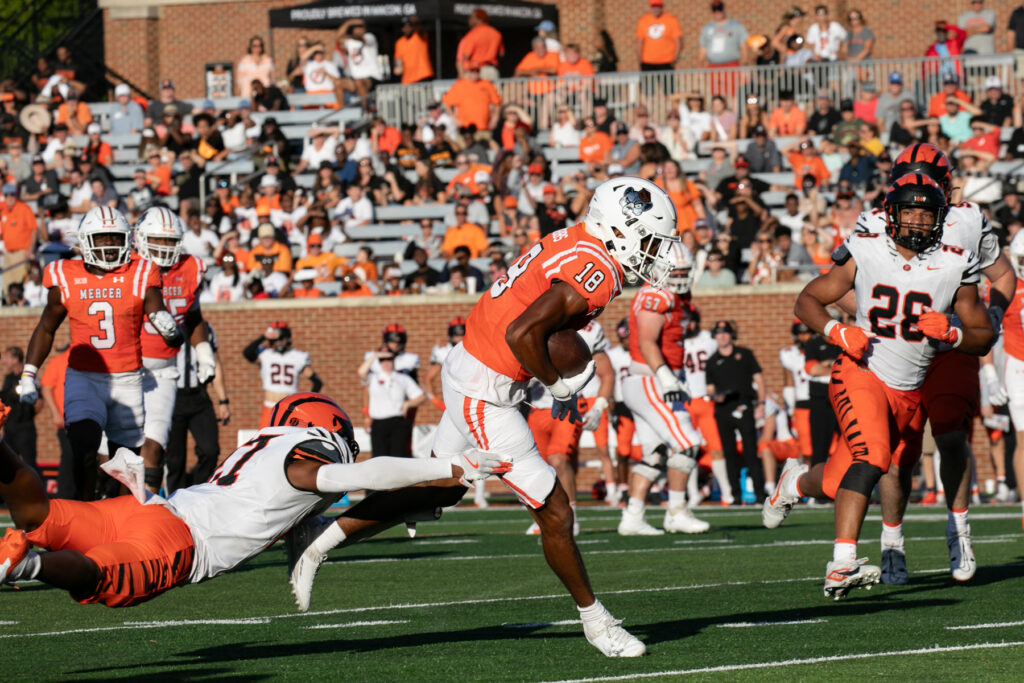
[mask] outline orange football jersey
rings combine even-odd
[[[1015,293],[1010,305],[1003,318],[1004,351],[1018,360],[1024,360],[1024,315],[1022,315],[1022,305],[1024,305],[1024,281],[1017,280]]]
[[[105,373],[117,373],[138,370],[141,365],[141,328],[144,315],[144,299],[149,287],[161,287],[160,269],[149,260],[139,259],[98,276],[90,273],[82,260],[57,260],[45,268],[43,282],[47,288],[58,288],[69,320],[71,337],[69,367],[82,371]]]
[[[621,292],[624,273],[599,240],[587,234],[582,223],[572,227],[556,231],[536,243],[508,267],[507,275],[497,280],[475,305],[468,318],[464,346],[469,353],[488,367],[516,381],[526,381],[532,376],[517,360],[505,339],[507,327],[557,281],[568,284],[584,298],[588,305],[587,314],[570,321],[569,326],[578,330],[598,316],[605,306]]]
[[[187,311],[198,306],[197,297],[206,267],[201,260],[194,256],[190,255],[181,258],[176,264],[166,271],[162,271],[162,291],[165,307],[174,317],[179,326],[184,330],[184,319]],[[177,355],[179,348],[170,348],[147,319],[142,326],[142,356],[148,358],[170,358]]]
[[[631,360],[646,365],[646,361],[640,351],[637,318],[638,311],[645,310],[665,315],[666,319],[658,337],[659,348],[666,364],[674,371],[684,367],[684,328],[686,312],[683,297],[666,290],[660,290],[645,284],[636,294],[631,305],[629,320],[629,348]]]

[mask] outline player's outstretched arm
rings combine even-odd
[[[294,460],[288,465],[287,476],[292,485],[299,489],[323,493],[340,493],[358,490],[374,490],[381,491],[397,489],[431,481],[455,478],[470,480],[485,478],[490,475],[509,471],[511,463],[486,453],[474,452],[452,458],[400,458],[383,456],[354,463],[324,464],[308,460]],[[300,444],[298,448],[304,448],[309,444]]]
[[[505,339],[516,358],[533,376],[548,386],[555,384],[560,378],[558,371],[554,368],[547,350],[547,338],[555,331],[566,328],[572,318],[586,314],[589,308],[584,298],[570,286],[561,282],[554,282],[548,290],[526,308],[524,312],[510,324],[506,331]]]

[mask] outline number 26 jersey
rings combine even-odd
[[[856,265],[855,288],[857,307],[856,325],[875,334],[865,358],[867,367],[889,387],[899,390],[915,390],[923,383],[929,365],[938,347],[918,329],[917,324],[921,314],[928,309],[950,314],[957,291],[963,285],[977,285],[980,279],[980,264],[976,253],[951,245],[940,245],[906,260],[887,236],[874,233],[854,233],[833,253],[833,260],[840,265],[852,257]]]

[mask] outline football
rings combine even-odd
[[[564,329],[551,334],[547,340],[547,349],[553,365],[562,377],[570,377],[580,373],[585,369],[592,357],[589,347],[582,337],[574,329]]]

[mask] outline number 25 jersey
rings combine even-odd
[[[923,382],[929,365],[937,350],[937,345],[926,337],[916,326],[920,316],[927,308],[949,315],[958,289],[965,285],[977,285],[980,279],[980,264],[976,253],[955,246],[941,245],[906,260],[887,236],[871,233],[854,233],[833,253],[833,260],[841,265],[851,256],[856,264],[855,289],[857,308],[856,325],[875,334],[865,358],[867,367],[889,387],[899,390],[916,390]]]
[[[467,329],[463,344],[466,351],[487,367],[518,382],[524,382],[532,376],[518,361],[505,339],[507,327],[549,289],[554,281],[560,281],[572,287],[587,302],[587,313],[569,322],[569,326],[578,330],[597,317],[607,304],[621,292],[623,271],[599,240],[587,234],[582,223],[549,234],[511,264],[506,276],[497,280],[472,309],[467,321]]]
[[[118,373],[138,370],[141,365],[141,330],[144,318],[144,303],[148,287],[161,287],[161,275],[158,267],[151,261],[144,259],[135,259],[124,265],[99,275],[89,272],[82,260],[58,260],[47,266],[44,272],[43,285],[48,288],[59,288],[61,301],[67,311],[71,334],[69,366],[76,370],[101,373]]]

